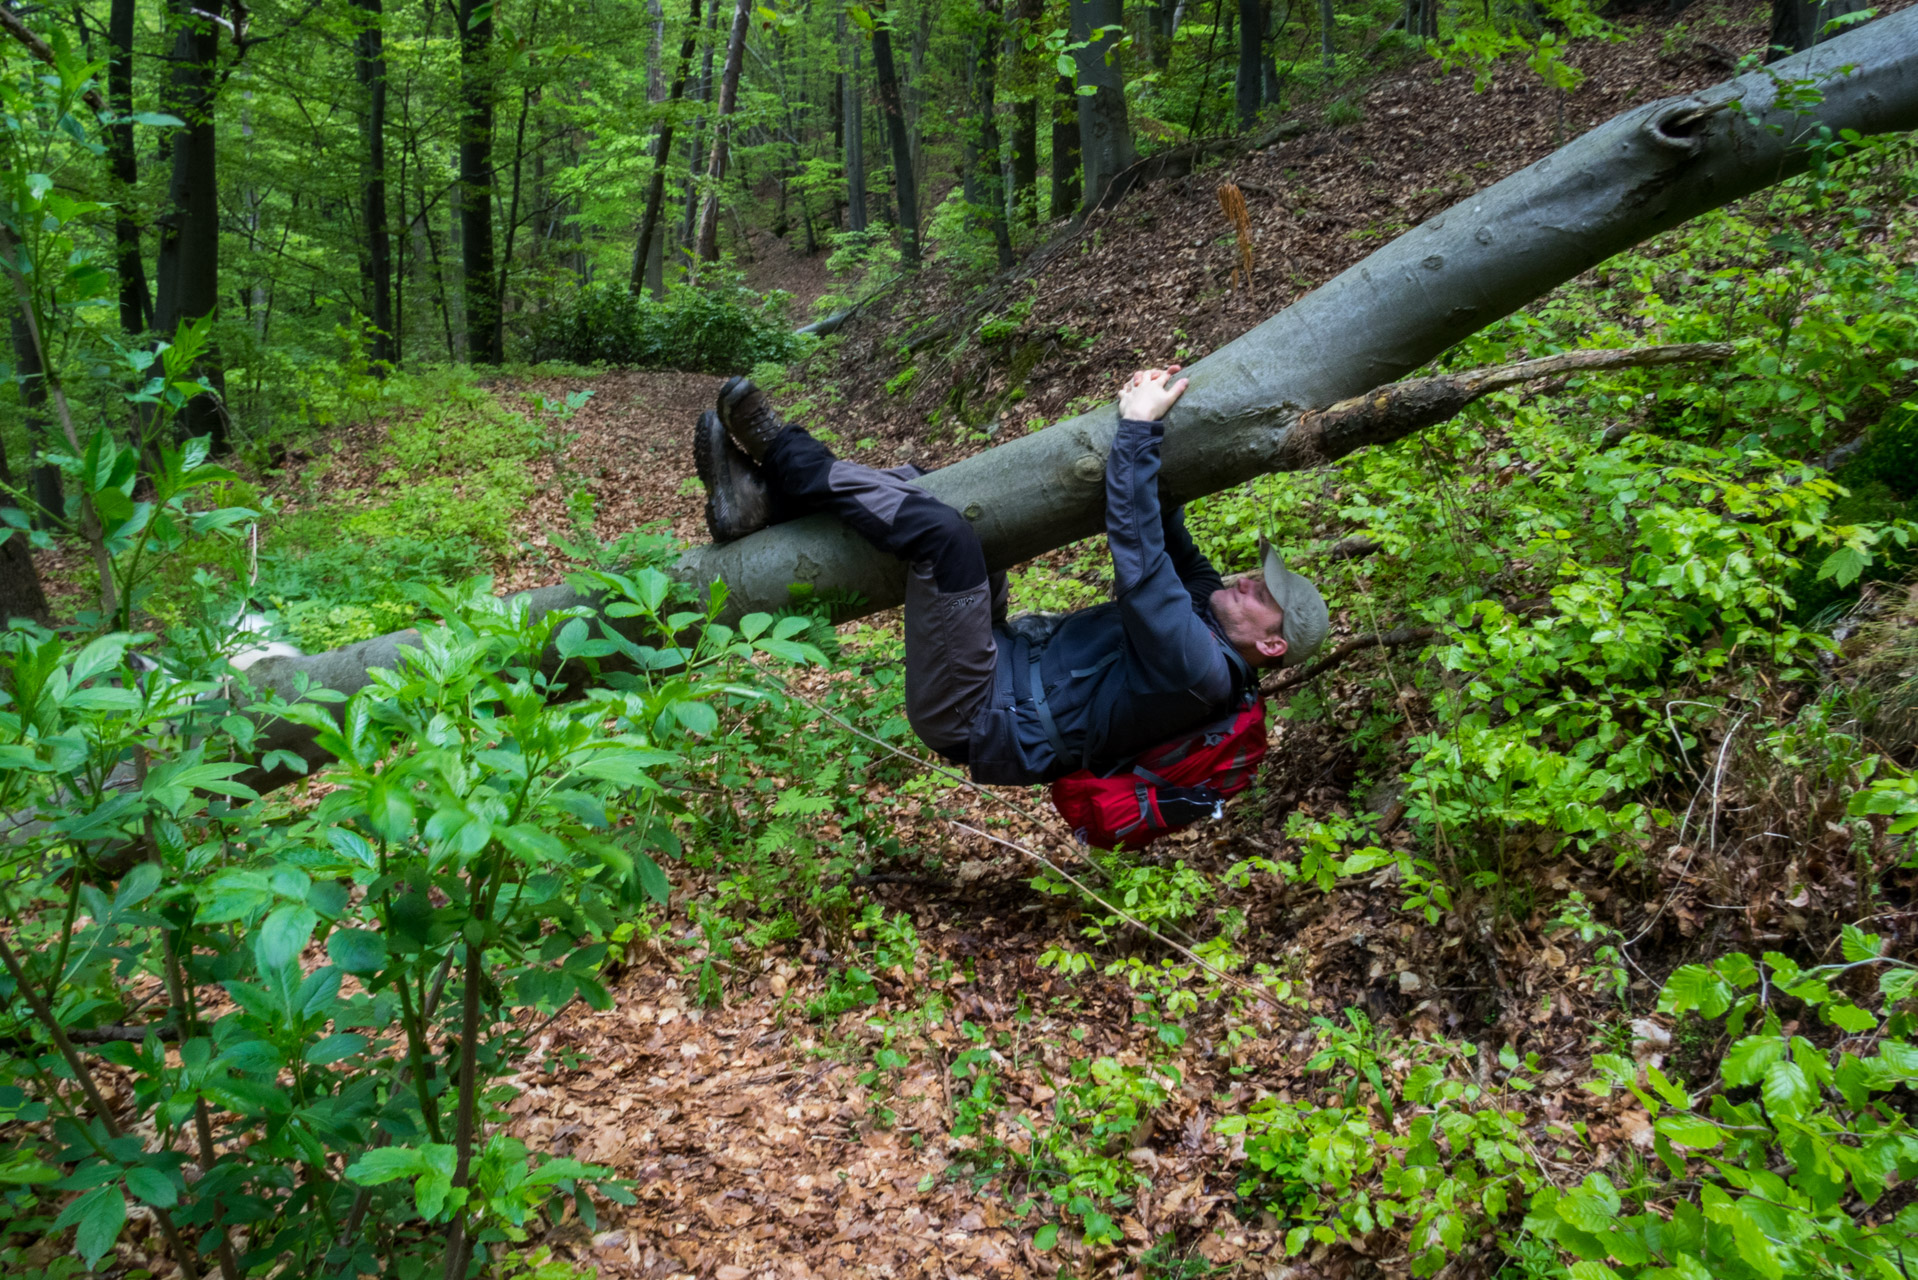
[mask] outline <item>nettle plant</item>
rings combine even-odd
[[[655,777],[680,766],[682,749],[717,728],[720,704],[767,696],[747,680],[755,658],[816,659],[789,636],[808,621],[746,617],[736,631],[717,623],[723,588],[695,606],[661,571],[579,575],[621,629],[566,611],[538,616],[473,584],[429,601],[445,620],[350,699],[323,689],[248,702],[222,658],[162,650],[160,668],[138,679],[126,659],[142,637],[118,632],[83,643],[23,627],[0,639],[0,809],[18,817],[0,881],[6,1022],[1,1038],[0,1259],[7,1234],[73,1232],[73,1249],[92,1267],[111,1251],[138,1200],[184,1274],[470,1275],[485,1247],[507,1247],[568,1197],[589,1224],[599,1195],[630,1199],[607,1169],[534,1156],[496,1128],[536,1029],[573,1001],[609,1005],[600,973],[614,929],[668,893],[657,855],[678,851],[669,825],[678,807]],[[270,802],[246,786],[261,726],[278,716],[309,726],[338,761],[310,811]],[[298,766],[292,753],[272,752],[260,764]]]

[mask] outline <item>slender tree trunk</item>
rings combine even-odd
[[[1238,0],[1240,37],[1235,94],[1239,130],[1248,131],[1256,123],[1263,96],[1262,40],[1265,22],[1261,0]]]
[[[400,359],[393,301],[391,237],[387,211],[385,134],[387,107],[387,75],[383,44],[383,0],[354,0],[361,25],[356,39],[356,72],[366,96],[363,122],[362,218],[364,223],[363,286],[369,302],[369,316],[374,330],[371,356],[377,370]]]
[[[1336,61],[1335,36],[1336,25],[1333,0],[1319,0],[1321,27],[1321,52],[1323,68],[1328,72],[1334,70]]]
[[[493,224],[494,174],[494,84],[491,64],[494,8],[490,0],[459,0],[461,117],[459,131],[459,213],[467,357],[470,363],[496,365],[502,360],[502,319],[498,302]]]
[[[1081,164],[1080,160],[1078,112],[1080,102],[1071,78],[1061,75],[1056,79],[1052,113],[1049,217],[1055,220],[1072,216],[1079,205]]]
[[[901,234],[901,263],[906,270],[916,270],[920,264],[918,186],[913,161],[913,153],[903,106],[900,83],[895,69],[889,18],[884,10],[875,10],[874,16],[878,23],[873,35],[874,64],[880,105],[891,147],[898,226]]]
[[[115,201],[114,233],[120,321],[123,332],[135,336],[145,331],[153,320],[153,303],[146,278],[139,225],[132,214],[132,190],[138,178],[133,125],[128,121],[110,126],[106,132]],[[114,112],[124,118],[132,112],[133,48],[135,25],[135,0],[111,0],[108,24],[109,42],[112,48],[108,70],[108,102]]]
[[[1124,78],[1117,47],[1122,34],[1121,0],[1070,0],[1073,38],[1087,45],[1075,54],[1078,86],[1093,86],[1095,93],[1079,96],[1078,113],[1082,163],[1084,171],[1084,207],[1088,212],[1125,194],[1114,181],[1137,161],[1124,94]]]
[[[1262,53],[1261,60],[1264,106],[1278,106],[1282,104],[1283,82],[1277,67],[1274,49],[1278,29],[1290,15],[1290,0],[1285,17],[1275,23],[1275,0],[1262,0]]]
[[[19,384],[29,449],[34,527],[42,529],[55,528],[64,514],[64,478],[59,466],[44,460],[50,442],[52,427],[47,412],[46,384],[39,354],[24,309],[17,306],[12,310],[10,332],[14,356],[14,372]]]
[[[676,72],[669,95],[669,110],[657,139],[653,159],[653,172],[635,251],[635,259],[630,287],[635,293],[650,281],[656,297],[661,283],[664,229],[661,222],[664,204],[666,172],[670,160],[674,131],[672,110],[683,98],[698,40],[701,0],[689,0],[689,12]]]
[[[693,247],[699,197],[698,178],[700,167],[701,136],[707,116],[703,113],[695,118],[689,149],[687,188],[680,239],[681,248],[689,252]],[[714,42],[711,37],[716,33],[720,6],[716,0],[708,9],[707,27],[708,37],[703,55],[698,97],[701,102],[711,106],[714,95]]]
[[[34,561],[26,532],[4,524],[0,526],[0,596],[0,628],[17,619],[28,619],[43,625],[51,622],[48,601]],[[14,490],[16,481],[5,447],[4,433],[0,433],[0,482],[9,492]],[[22,327],[17,321],[13,333],[16,359],[21,352],[20,337]],[[30,334],[27,345],[32,346]]]
[[[1162,71],[1169,69],[1172,49],[1172,41],[1178,9],[1176,0],[1154,0],[1147,8],[1148,39],[1147,44],[1148,57],[1153,67]]]
[[[1009,185],[1009,217],[1017,226],[1031,225],[1037,217],[1038,113],[1038,86],[1043,80],[1034,74],[1033,60],[1024,51],[1024,37],[1041,15],[1042,7],[1034,0],[1020,0],[1016,13],[1016,20],[1006,35],[1005,52],[1008,67],[1013,69],[1018,94],[1011,107],[1010,157],[1007,174]]]
[[[168,108],[186,124],[172,133],[168,211],[163,219],[157,264],[158,289],[154,328],[164,338],[171,338],[181,323],[215,315],[218,308],[219,250],[219,212],[214,97],[223,0],[179,0],[171,16],[176,28]],[[219,394],[198,396],[188,402],[176,421],[183,437],[209,436],[216,455],[229,451],[226,415],[218,395],[224,392],[224,373],[218,352],[210,346],[198,369]]]
[[[1006,214],[1001,156],[1001,140],[996,118],[995,87],[998,49],[1002,39],[999,0],[981,0],[981,19],[985,25],[978,42],[972,77],[976,132],[969,128],[966,139],[969,203],[983,210],[994,241],[999,270],[1006,270],[1014,261]]]
[[[753,7],[753,0],[737,0],[719,90],[713,143],[707,171],[708,190],[704,194],[698,226],[696,256],[700,262],[716,261],[718,257],[717,233],[722,184],[726,174],[729,155],[730,118],[735,110],[746,36]]]
[[[868,225],[867,192],[864,152],[864,112],[860,76],[863,38],[856,36],[851,41],[850,66],[843,76],[842,115],[844,163],[847,181],[847,227],[851,232],[864,232]],[[842,13],[838,21],[841,44],[845,42],[846,22]]]

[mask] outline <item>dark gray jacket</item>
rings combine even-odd
[[[1106,468],[1106,522],[1115,576],[1115,601],[1069,614],[1040,649],[1003,629],[994,630],[999,649],[994,696],[975,724],[967,760],[975,780],[987,783],[1042,783],[1082,768],[1104,773],[1151,746],[1210,723],[1235,705],[1257,676],[1225,640],[1209,610],[1210,596],[1222,586],[1220,576],[1192,542],[1179,509],[1162,512],[1158,488],[1163,424],[1121,419]]]

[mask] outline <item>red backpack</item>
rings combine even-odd
[[[1222,799],[1246,789],[1266,751],[1265,702],[1255,692],[1222,719],[1193,732],[1155,746],[1103,777],[1083,768],[1051,783],[1051,800],[1082,842],[1100,848],[1141,849],[1158,837],[1191,824],[1196,817],[1172,818],[1160,811],[1159,789],[1209,788]]]

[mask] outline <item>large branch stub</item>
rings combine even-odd
[[[1810,156],[1801,143],[1822,127],[1868,135],[1918,128],[1918,9],[1907,9],[1694,97],[1656,102],[1628,111],[1527,168],[1437,215],[1187,371],[1192,385],[1169,418],[1164,449],[1166,482],[1183,499],[1214,493],[1264,473],[1312,466],[1416,430],[1465,394],[1469,378],[1514,377],[1510,368],[1452,377],[1452,390],[1414,382],[1371,410],[1352,398],[1389,385],[1459,341],[1635,243],[1805,169]],[[1103,526],[1103,471],[1117,417],[1110,405],[984,452],[924,478],[924,486],[973,521],[993,568],[1005,568],[1098,531]],[[834,602],[859,600],[858,612],[876,612],[903,599],[904,568],[828,517],[813,517],[767,530],[735,543],[689,550],[675,570],[686,581],[727,583],[729,617],[788,606],[797,583]],[[325,654],[262,660],[249,676],[291,698],[301,676],[346,693],[364,686],[369,666],[395,667],[411,633],[398,633]],[[1777,83],[1816,82],[1823,100],[1802,109],[1778,106]],[[263,734],[263,750],[283,746],[313,757],[306,731],[275,724]],[[563,585],[530,593],[535,610],[590,603]],[[269,787],[292,778],[284,774],[247,781]],[[1622,354],[1598,352],[1577,355],[1599,361]]]

